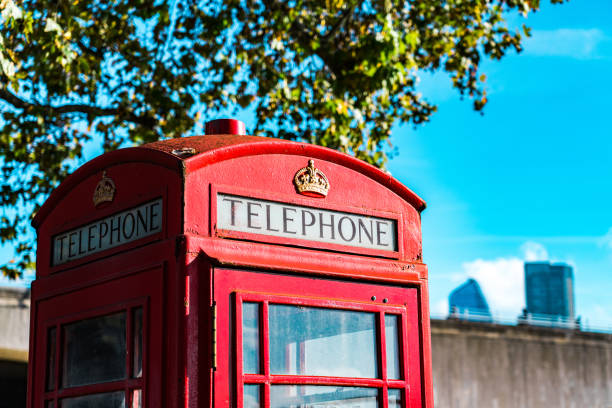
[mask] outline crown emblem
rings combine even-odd
[[[328,180],[324,173],[318,169],[314,167],[314,163],[312,159],[308,161],[308,166],[301,169],[294,175],[294,183],[299,194],[315,197],[324,197],[327,195],[330,185]]]
[[[114,196],[116,189],[115,184],[111,178],[107,177],[106,172],[104,170],[102,180],[99,181],[95,189],[93,197],[93,200],[95,207],[104,202],[113,202]]]

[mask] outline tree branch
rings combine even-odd
[[[146,116],[138,116],[131,112],[123,110],[119,108],[105,108],[83,104],[70,104],[58,106],[44,105],[29,102],[20,98],[3,87],[0,87],[0,98],[17,108],[22,109],[28,113],[36,113],[36,111],[43,112],[51,116],[72,113],[85,113],[89,118],[93,118],[107,116],[117,116],[125,120],[139,124],[146,127],[153,128],[157,122],[154,118]]]
[[[320,36],[323,41],[328,42],[334,39],[335,36],[338,31],[349,19],[352,15],[356,6],[357,5],[352,5],[354,6],[349,7],[336,24],[332,28],[326,35]]]
[[[89,47],[84,43],[82,39],[79,39],[76,43],[79,47],[80,49],[101,60],[105,59],[104,58],[104,54],[102,51],[93,49],[94,48]]]

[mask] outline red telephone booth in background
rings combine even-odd
[[[242,135],[244,126],[228,119],[209,123],[206,136],[179,138],[108,153],[85,164],[55,190],[33,220],[38,233],[37,280],[33,283],[28,408],[210,407],[261,408],[318,407],[433,407],[426,265],[422,264],[420,214],[425,202],[389,175],[348,155],[313,145]]]

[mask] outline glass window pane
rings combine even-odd
[[[133,310],[133,369],[132,376],[135,378],[140,378],[142,375],[142,361],[143,317],[143,308],[138,308]]]
[[[47,346],[47,377],[46,390],[51,391],[55,389],[55,377],[56,347],[56,337],[57,332],[56,327],[48,329]]]
[[[122,391],[118,391],[114,392],[89,395],[62,399],[60,404],[61,408],[125,408],[125,393]]]
[[[260,386],[255,384],[244,384],[243,403],[243,408],[260,408],[260,397],[261,393]]]
[[[270,408],[310,408],[314,407],[321,408],[331,407],[336,408],[376,408],[379,406],[378,399],[378,389],[372,388],[343,387],[331,386],[308,386],[286,385],[273,385],[270,389]]]
[[[376,321],[374,313],[284,305],[269,305],[269,333],[271,374],[278,374],[374,378],[378,377],[377,364]]]
[[[64,326],[63,353],[63,368],[62,383],[63,387],[77,386],[122,379],[126,378],[126,316],[125,312],[84,320]]]
[[[134,408],[142,408],[142,392],[140,389],[136,389],[132,391],[132,403],[131,407]]]
[[[395,315],[385,314],[385,334],[386,352],[387,358],[386,362],[387,368],[387,378],[392,379],[400,379],[400,369],[399,336],[399,316]]]
[[[48,408],[54,408],[54,401],[52,400],[48,400],[50,401],[46,401],[45,407]]]
[[[244,373],[260,373],[260,342],[259,319],[259,303],[243,303],[242,312],[242,327],[243,369]]]
[[[401,408],[402,406],[402,398],[401,400],[402,391],[398,389],[388,389],[388,408]]]

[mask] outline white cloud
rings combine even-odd
[[[589,321],[595,326],[611,325],[610,324],[612,321],[612,312],[608,309],[600,305],[593,306],[591,312],[587,315],[590,317]]]
[[[528,241],[521,246],[521,249],[524,255],[525,260],[530,262],[541,261],[545,261],[549,259],[548,252],[544,246],[536,242]]]
[[[611,227],[604,236],[599,238],[597,241],[599,247],[603,247],[609,251],[610,253],[610,258],[612,261],[612,227]]]
[[[445,316],[449,313],[449,308],[448,299],[445,298],[440,300],[433,305],[431,307],[430,314],[434,316]]]
[[[612,226],[604,236],[600,238],[599,243],[600,246],[603,246],[611,250],[612,250]]]
[[[602,30],[598,29],[559,29],[555,30],[533,30],[531,38],[524,39],[524,50],[527,55],[544,56],[557,56],[568,57],[578,59],[587,59],[600,58],[599,49],[602,44],[610,40]]]
[[[462,272],[451,277],[452,281],[464,282],[468,278],[474,278],[479,284],[486,298],[492,313],[502,318],[514,318],[522,313],[522,310],[525,306],[524,277],[524,261],[544,261],[549,260],[549,253],[542,244],[532,241],[526,241],[520,248],[523,257],[513,256],[489,260],[481,258],[462,264]],[[433,307],[436,312],[441,309],[442,304],[437,304]],[[610,235],[612,242],[612,231]]]
[[[485,296],[491,310],[495,314],[499,314],[505,317],[511,317],[518,316],[524,307],[525,302],[524,289],[524,261],[517,257],[512,257],[508,258],[500,258],[493,260],[488,260],[480,259],[462,264],[463,271],[466,277],[471,277],[477,280]]]

